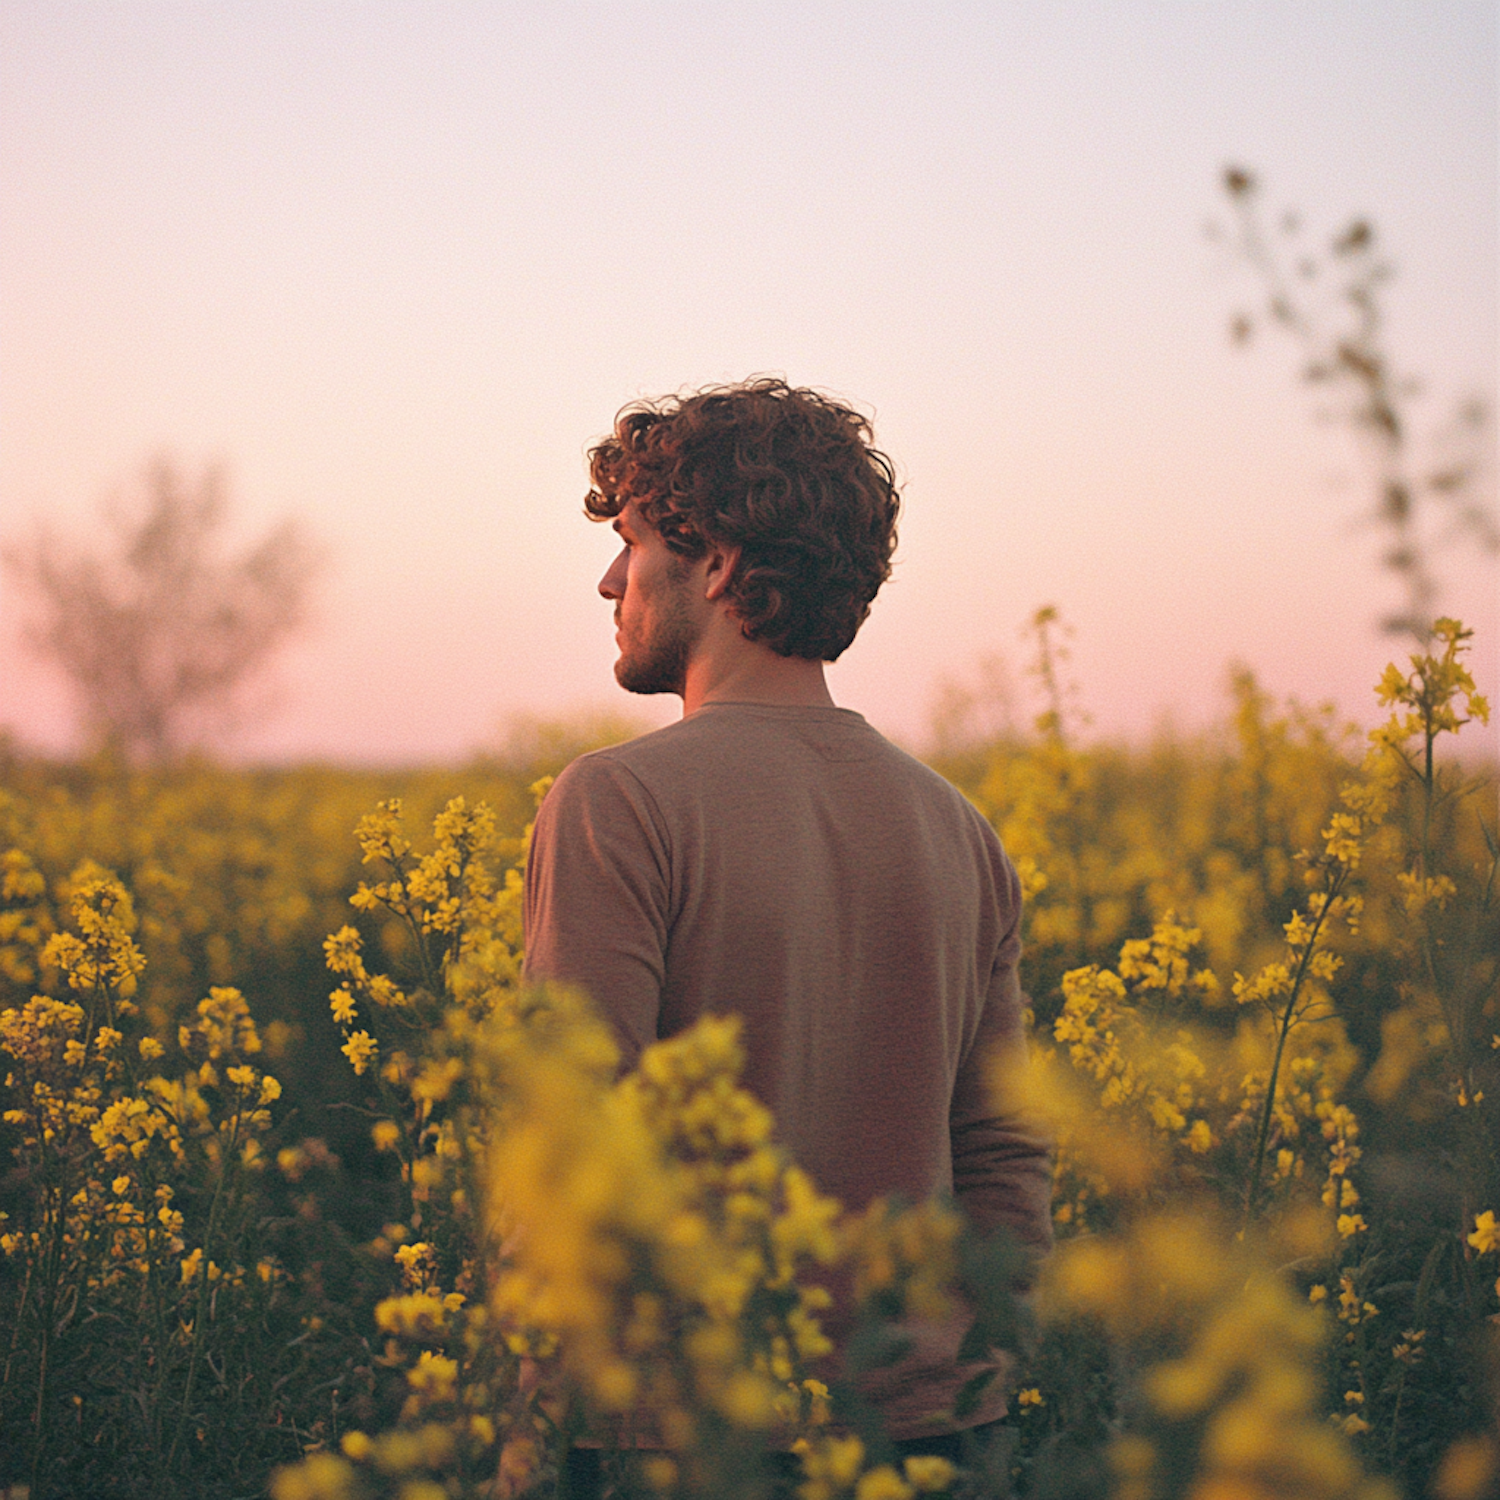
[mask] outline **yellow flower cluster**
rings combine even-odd
[[[1112,1493],[1126,1500],[1143,1500],[1167,1493],[1166,1463],[1195,1474],[1195,1494],[1244,1494],[1302,1500],[1395,1496],[1389,1484],[1367,1479],[1342,1435],[1314,1416],[1319,1388],[1318,1361],[1324,1338],[1319,1320],[1247,1246],[1202,1214],[1161,1213],[1138,1221],[1127,1234],[1105,1241],[1078,1238],[1062,1245],[1043,1287],[1053,1313],[1086,1314],[1103,1322],[1116,1336],[1159,1351],[1141,1379],[1148,1413],[1129,1436],[1117,1439],[1111,1455],[1116,1477]],[[1192,1465],[1185,1463],[1184,1443],[1196,1450]]]
[[[470,808],[463,797],[453,798],[434,821],[434,848],[417,859],[403,831],[401,799],[388,799],[360,821],[355,833],[365,863],[383,863],[390,876],[373,884],[361,883],[350,901],[360,911],[388,911],[408,928],[429,995],[440,994],[449,969],[491,939],[497,925],[502,925],[510,882],[497,898],[496,881],[483,857],[494,843],[496,826],[493,811],[484,803]],[[370,995],[379,1004],[390,1006],[409,1003],[398,991]],[[335,958],[336,939],[330,939],[330,966],[340,971]],[[357,965],[344,971],[365,982]],[[438,943],[424,944],[421,938],[436,935]]]
[[[37,976],[36,958],[47,936],[47,916],[43,903],[46,892],[46,880],[27,851],[12,846],[0,853],[0,977],[15,984],[31,984]],[[0,811],[14,813],[15,799],[0,791]]]
[[[1478,691],[1471,673],[1462,658],[1474,633],[1455,619],[1444,617],[1434,622],[1431,639],[1441,648],[1441,656],[1422,651],[1411,655],[1409,673],[1389,663],[1376,687],[1376,696],[1382,706],[1393,706],[1396,711],[1391,721],[1376,732],[1378,744],[1399,758],[1407,741],[1417,735],[1427,744],[1442,733],[1455,733],[1470,721],[1489,723],[1490,705]]]
[[[1474,1230],[1467,1236],[1467,1241],[1480,1255],[1500,1252],[1500,1226],[1493,1211],[1487,1210],[1475,1217]]]
[[[1063,979],[1064,1008],[1054,1027],[1054,1037],[1067,1045],[1071,1063],[1099,1086],[1102,1105],[1108,1109],[1132,1106],[1144,1111],[1158,1131],[1182,1137],[1194,1152],[1205,1152],[1214,1141],[1200,1097],[1207,1068],[1188,1029],[1179,1026],[1163,1045],[1155,1021],[1187,990],[1204,996],[1215,992],[1218,983],[1209,970],[1188,973],[1187,954],[1202,935],[1195,929],[1181,928],[1170,916],[1157,925],[1150,940],[1128,942],[1122,950],[1119,974],[1093,966],[1069,972]]]
[[[144,1461],[183,1488],[195,1449],[232,1453],[208,1415],[254,1364],[323,1359],[332,1399],[314,1411],[280,1395],[244,1427],[308,1458],[276,1480],[276,1495],[378,1500],[547,1488],[559,1453],[587,1416],[606,1439],[682,1439],[634,1471],[673,1500],[727,1493],[756,1448],[801,1436],[803,1500],[892,1500],[977,1486],[936,1459],[895,1464],[828,1420],[837,1399],[812,1374],[831,1263],[885,1316],[942,1312],[971,1247],[937,1204],[846,1220],[776,1148],[766,1110],[737,1085],[738,1039],[723,1019],[647,1054],[637,1075],[617,1081],[613,1049],[567,996],[520,989],[520,838],[527,802],[521,779],[473,767],[469,799],[444,803],[432,778],[403,782],[413,816],[438,815],[429,851],[414,848],[390,799],[359,828],[368,874],[344,923],[358,856],[336,850],[373,784],[353,773],[81,770],[53,779],[19,766],[31,800],[0,793],[0,1028],[12,1217],[0,1224],[15,1350],[7,1416],[60,1407],[76,1386],[35,1391],[37,1372],[87,1370],[93,1328],[135,1329],[107,1379],[137,1404],[158,1445]],[[1055,1217],[1065,1243],[1045,1305],[1059,1319],[1015,1402],[1013,1459],[1022,1478],[1066,1436],[1111,1431],[1115,1496],[1358,1494],[1354,1449],[1447,1498],[1484,1494],[1498,1466],[1488,1439],[1461,1436],[1428,1480],[1422,1466],[1468,1379],[1451,1353],[1500,1304],[1480,1269],[1498,1252],[1492,1148],[1500,1031],[1493,988],[1495,859],[1462,779],[1443,780],[1432,740],[1488,710],[1462,665],[1466,633],[1451,622],[1381,689],[1394,712],[1353,785],[1351,750],[1328,715],[1276,717],[1244,677],[1231,739],[1134,753],[1077,747],[1051,615],[1036,622],[1050,704],[1035,741],[976,750],[965,782],[999,823],[1028,890],[1027,975],[1044,1034],[1031,1089],[1052,1106],[1061,1145]],[[333,1021],[392,1203],[372,1245],[346,1250],[368,1285],[368,1256],[389,1266],[389,1284],[349,1311],[371,1350],[356,1367],[335,1351],[349,1323],[297,1317],[273,1348],[262,1313],[287,1278],[264,1248],[265,1188],[285,1193],[311,1236],[324,1176],[344,1169],[320,1141],[283,1145],[280,1178],[258,1179],[288,1039],[317,1020],[294,1011],[295,975],[326,932]],[[1361,1192],[1364,1143],[1386,1149],[1393,1120],[1455,1161],[1465,1196],[1424,1226],[1383,1220],[1384,1196]],[[95,1381],[77,1417],[30,1434],[89,1456],[109,1422]],[[274,976],[282,1019],[258,1027],[249,1012],[257,976]],[[1278,1279],[1253,1252],[1262,1233],[1278,1236]],[[1106,1329],[1115,1348],[1094,1355],[1081,1326]],[[86,854],[131,874],[126,888]]]
[[[1395,1337],[1366,1289],[1389,1282],[1390,1242],[1372,1246],[1374,1218],[1357,1185],[1361,1129],[1347,1094],[1360,1062],[1340,1019],[1380,995],[1383,1050],[1366,1086],[1377,1105],[1408,1098],[1414,1120],[1473,1114],[1445,1137],[1474,1187],[1495,1181],[1479,1118],[1493,1068],[1482,1060],[1493,1033],[1493,901],[1498,856],[1493,836],[1450,816],[1476,784],[1442,780],[1432,741],[1489,711],[1460,660],[1468,632],[1440,620],[1435,651],[1415,654],[1411,672],[1388,671],[1380,696],[1399,711],[1374,735],[1358,777],[1311,733],[1299,748],[1283,726],[1267,725],[1260,696],[1243,683],[1239,763],[1224,789],[1244,801],[1247,852],[1258,849],[1259,868],[1227,846],[1177,854],[1215,876],[1218,889],[1191,892],[1192,928],[1166,917],[1148,941],[1124,945],[1113,970],[1095,961],[1058,975],[1052,1049],[1041,1046],[1027,1086],[1031,1104],[1052,1120],[1060,1144],[1054,1218],[1063,1236],[1102,1230],[1107,1237],[1083,1240],[1077,1253],[1102,1258],[1138,1240],[1166,1202],[1213,1203],[1251,1234],[1272,1226],[1300,1241],[1284,1258],[1309,1277],[1313,1304],[1334,1300],[1340,1334],[1333,1361],[1356,1400],[1334,1418],[1342,1432],[1395,1452],[1415,1421],[1407,1389],[1420,1375],[1426,1329],[1412,1326]],[[1137,1296],[1123,1270],[1100,1279],[1112,1311],[1082,1298],[1073,1306],[1105,1319],[1125,1343],[1153,1351],[1168,1322],[1121,1325],[1118,1310]],[[1128,1442],[1116,1450],[1119,1493],[1166,1494],[1171,1486],[1160,1451]],[[1221,956],[1253,956],[1230,986],[1237,1012],[1219,1010],[1211,972],[1195,991],[1192,949],[1204,933]],[[1030,848],[1045,870],[1069,869],[1080,933],[1106,904],[1103,883],[1078,899],[1077,859],[1036,839]],[[1224,1493],[1318,1493],[1310,1480],[1223,1480]],[[1276,947],[1250,923],[1258,888],[1266,918],[1285,897]],[[1185,882],[1161,876],[1141,893],[1159,911]],[[1478,1214],[1464,1242],[1482,1254],[1500,1238]],[[1424,1278],[1451,1252],[1452,1228],[1436,1228]],[[1287,1399],[1310,1410],[1318,1393],[1305,1379]],[[1207,1494],[1218,1482],[1201,1456],[1196,1470]],[[1059,814],[1048,837],[1067,834],[1069,821]],[[1246,1424],[1278,1422],[1267,1408]],[[1179,798],[1173,817],[1192,810]]]
[[[865,1467],[865,1446],[857,1436],[822,1435],[812,1439],[799,1438],[793,1447],[800,1457],[805,1477],[798,1490],[801,1500],[836,1500],[849,1495],[855,1500],[913,1500],[920,1494],[945,1495],[958,1479],[958,1471],[948,1460],[935,1456],[915,1456],[906,1458],[899,1469],[891,1463]]]
[[[8,924],[6,936],[33,944],[35,962],[13,964],[9,971],[63,987],[70,999],[40,993],[0,1012],[0,1046],[7,1055],[5,1123],[17,1128],[16,1158],[31,1187],[25,1209],[0,1237],[0,1252],[16,1263],[23,1294],[14,1307],[16,1348],[33,1347],[38,1382],[29,1441],[45,1449],[51,1372],[77,1365],[76,1337],[59,1311],[85,1300],[91,1315],[140,1327],[135,1385],[141,1403],[157,1402],[158,1463],[170,1466],[184,1430],[158,1413],[174,1384],[185,1402],[211,1352],[209,1305],[225,1315],[246,1289],[246,1273],[238,1260],[241,1175],[259,1163],[260,1144],[281,1086],[246,1059],[262,1047],[247,1005],[237,989],[214,988],[178,1032],[182,1071],[174,1076],[153,1070],[168,1056],[165,1043],[141,1029],[143,1017],[134,999],[146,960],[137,944],[135,904],[119,880],[87,863],[62,885],[72,925],[42,936],[46,923]],[[9,894],[39,903],[47,894],[25,859],[8,858]],[[262,1257],[253,1285],[274,1289],[278,1268]],[[207,1203],[190,1228],[184,1205]]]
[[[742,1061],[736,1020],[708,1017],[686,1033],[648,1049],[638,1072],[616,1084],[614,1043],[575,997],[558,996],[554,1011],[504,1035],[503,1075],[509,1099],[505,1127],[491,1149],[490,1194],[512,1248],[494,1289],[493,1304],[502,1321],[554,1330],[566,1367],[580,1382],[595,1410],[625,1422],[639,1419],[672,1447],[687,1447],[704,1410],[737,1428],[766,1429],[788,1417],[787,1386],[798,1387],[803,1365],[829,1351],[816,1317],[828,1294],[796,1279],[804,1266],[830,1264],[839,1256],[838,1211],[770,1141],[771,1118],[736,1082]]]
[[[491,1133],[505,1102],[496,1071],[497,1040],[524,1015],[516,1005],[520,947],[519,882],[513,870],[498,879],[488,863],[498,852],[491,812],[452,798],[435,820],[432,851],[418,855],[404,832],[400,800],[388,799],[360,821],[356,835],[365,863],[382,867],[383,878],[359,885],[350,903],[371,917],[384,917],[379,937],[410,973],[400,981],[367,967],[362,933],[346,923],[323,944],[328,967],[344,981],[330,996],[331,1015],[344,1033],[343,1052],[355,1074],[369,1079],[373,1144],[399,1158],[407,1205],[403,1221],[387,1225],[373,1247],[394,1261],[401,1288],[375,1305],[375,1324],[384,1339],[383,1366],[404,1372],[406,1393],[397,1425],[379,1433],[345,1432],[340,1455],[314,1453],[303,1465],[279,1471],[274,1495],[336,1495],[357,1485],[400,1496],[445,1492],[444,1486],[493,1480],[498,1465],[514,1489],[532,1482],[543,1459],[543,1437],[555,1429],[534,1383],[521,1378],[521,1357],[549,1355],[551,1335],[532,1327],[494,1331],[484,1287],[495,1252],[474,1213]]]
[[[882,1303],[893,1318],[909,1314],[938,1321],[952,1315],[956,1309],[953,1292],[958,1280],[957,1246],[964,1225],[961,1216],[949,1206],[933,1199],[896,1211],[883,1200],[876,1200],[850,1228],[850,1246],[856,1298],[860,1303]]]
[[[1202,934],[1166,917],[1149,938],[1124,944],[1117,972],[1094,964],[1063,975],[1063,1008],[1052,1028],[1061,1052],[1042,1047],[1023,1086],[1032,1107],[1052,1123],[1059,1151],[1055,1221],[1066,1233],[1110,1221],[1112,1199],[1143,1193],[1152,1197],[1213,1187],[1230,1204],[1247,1193],[1240,1163],[1254,1151],[1262,1127],[1271,1181],[1281,1202],[1303,1182],[1308,1144],[1323,1140],[1329,1153],[1329,1171],[1343,1176],[1358,1158],[1354,1115],[1333,1100],[1354,1066],[1354,1056],[1336,1022],[1304,1035],[1293,1050],[1275,1030],[1241,1016],[1231,1035],[1211,1010],[1219,989],[1211,970],[1194,967],[1189,959]],[[1341,1208],[1358,1202],[1349,1183]]]

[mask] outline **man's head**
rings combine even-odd
[[[675,557],[697,560],[713,547],[733,549],[738,557],[724,595],[748,639],[763,643],[781,656],[833,662],[851,643],[890,570],[899,502],[891,461],[871,446],[869,424],[858,413],[828,398],[772,377],[624,408],[613,431],[590,452],[592,488],[584,503],[593,519],[619,518],[628,506],[633,523],[651,528]]]

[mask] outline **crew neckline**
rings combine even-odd
[[[830,718],[834,717],[865,723],[864,717],[858,711],[838,705],[804,705],[767,703],[753,700],[713,700],[702,704],[691,714],[686,715],[678,722],[685,722],[706,712],[718,709],[734,709],[773,717],[801,717],[810,716]]]

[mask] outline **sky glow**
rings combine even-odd
[[[907,743],[922,743],[941,681],[979,681],[987,657],[1004,661],[1018,722],[1030,717],[1020,627],[1040,604],[1055,603],[1074,627],[1072,672],[1096,734],[1143,739],[1164,722],[1191,731],[1220,717],[1229,663],[1250,663],[1269,690],[1371,717],[1370,685],[1398,646],[1372,623],[1400,597],[1359,517],[1372,496],[1348,433],[1318,420],[1289,342],[1231,349],[1225,327],[1255,284],[1204,236],[1228,161],[1258,169],[1270,203],[1300,209],[1314,243],[1367,213],[1399,272],[1387,295],[1392,353],[1427,389],[1416,408],[1419,437],[1469,394],[1493,403],[1496,389],[1496,51],[1493,7],[1474,3],[752,4],[41,3],[11,0],[0,14],[0,537],[22,537],[35,518],[88,535],[107,496],[130,494],[151,454],[228,465],[241,538],[296,513],[328,554],[313,624],[224,751],[243,759],[454,760],[501,739],[508,719],[610,706],[664,722],[676,702],[630,702],[613,686],[610,610],[594,591],[614,538],[581,517],[585,450],[626,400],[767,371],[842,394],[868,411],[907,483],[898,571],[833,680],[835,696]],[[67,695],[19,644],[24,605],[8,578],[0,599],[0,720],[30,745],[75,745]],[[1497,692],[1496,568],[1458,549],[1441,557],[1442,608],[1478,627],[1481,686]]]

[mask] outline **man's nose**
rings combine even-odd
[[[597,585],[602,596],[608,599],[618,599],[623,596],[626,576],[627,552],[623,547]]]

